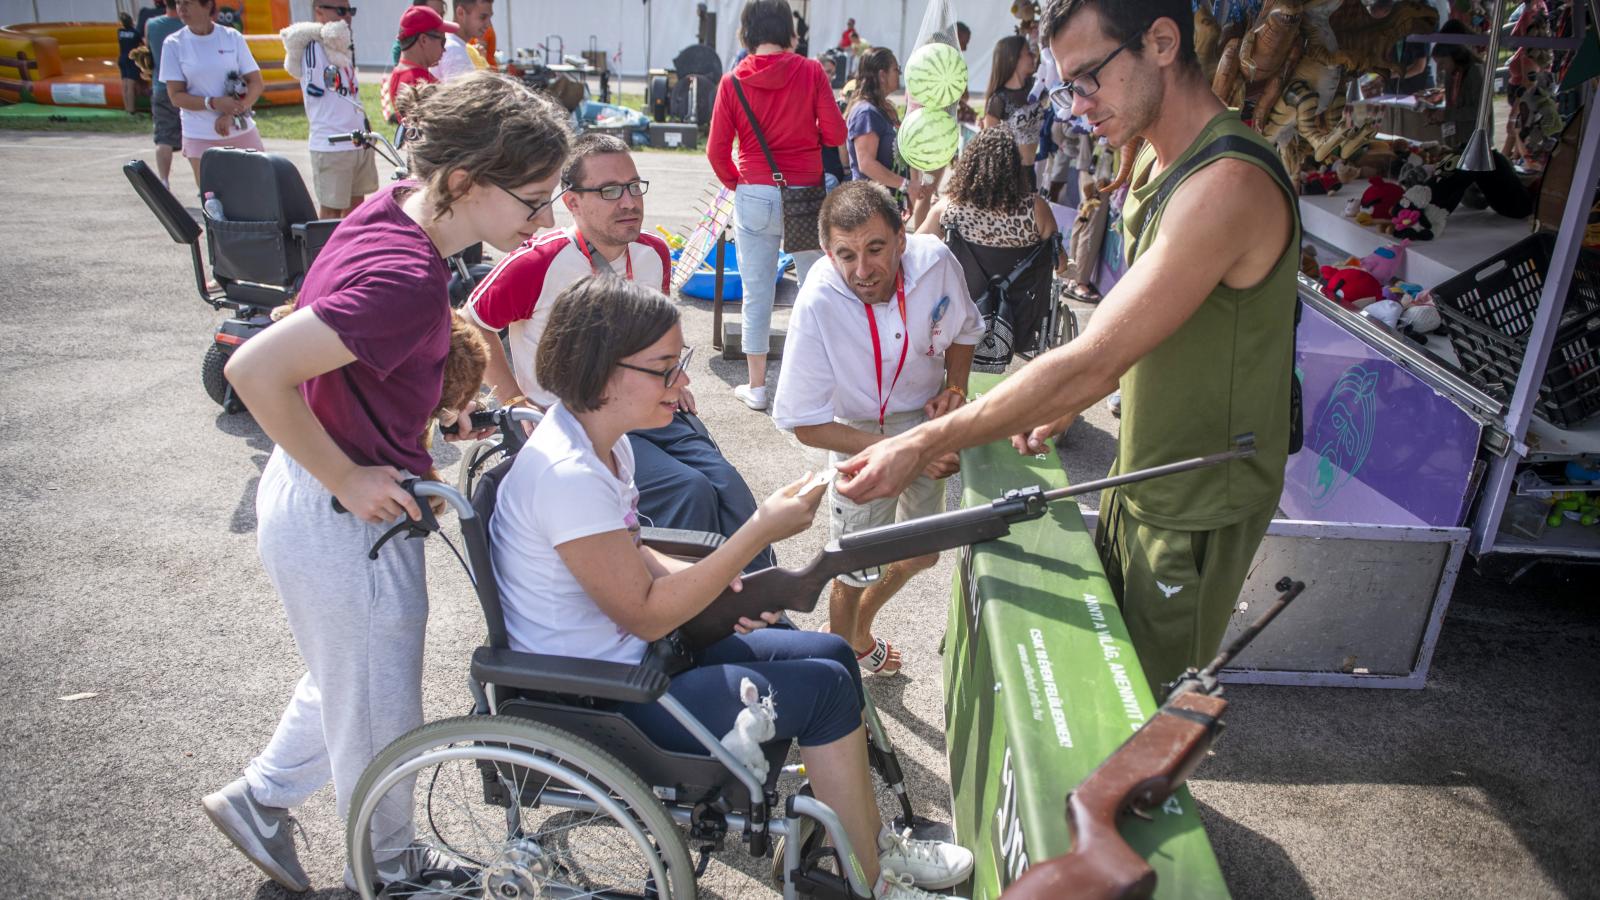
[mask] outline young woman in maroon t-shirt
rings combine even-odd
[[[295,853],[288,812],[332,778],[341,821],[360,773],[380,749],[421,723],[421,662],[428,603],[421,541],[392,541],[371,561],[366,552],[395,519],[420,515],[415,501],[398,483],[427,473],[433,461],[421,439],[439,402],[450,338],[447,257],[481,241],[508,252],[554,221],[550,207],[570,144],[565,114],[551,102],[511,79],[480,73],[442,85],[427,85],[401,95],[401,116],[417,133],[408,144],[414,181],[401,182],[375,195],[343,221],[307,274],[294,312],[236,351],[225,374],[276,447],[261,477],[256,500],[258,547],[307,668],[267,748],[246,766],[243,777],[203,799],[215,824],[263,871],[292,891],[310,886]],[[437,862],[413,839],[409,804],[401,800],[380,811],[372,839],[380,881],[400,881]]]

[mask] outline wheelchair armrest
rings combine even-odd
[[[475,679],[504,687],[633,703],[652,703],[667,690],[671,680],[659,671],[615,662],[519,652],[505,649],[480,646],[474,653],[471,666],[472,675]]]
[[[331,237],[335,229],[342,220],[336,219],[320,219],[292,225],[291,232],[295,240],[300,244],[304,270],[308,271],[321,249]]]
[[[670,556],[688,559],[698,559],[707,556],[725,541],[725,537],[716,533],[677,529],[647,527],[641,529],[641,541],[659,552]]]

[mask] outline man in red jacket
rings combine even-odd
[[[735,388],[737,397],[753,410],[767,408],[766,368],[778,253],[784,231],[782,199],[756,131],[756,124],[787,187],[823,186],[823,152],[837,153],[846,138],[846,127],[821,64],[791,52],[796,39],[787,0],[754,0],[743,8],[740,39],[750,54],[720,81],[707,146],[708,158],[721,184],[735,190],[735,227],[743,292],[741,307],[742,348],[747,357],[748,383]],[[797,275],[801,282],[822,253],[818,250],[796,253]],[[745,114],[734,84],[742,90],[755,121]],[[738,140],[738,159],[732,154],[735,136]]]
[[[855,20],[851,18],[847,20],[847,26],[843,33],[839,45],[839,49],[850,50],[858,39],[860,38],[855,26]]]

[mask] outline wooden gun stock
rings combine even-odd
[[[1180,787],[1206,754],[1220,728],[1220,717],[1227,704],[1221,697],[1186,692],[1169,702],[1117,751],[1088,776],[1067,798],[1068,818],[1074,840],[1071,853],[1033,865],[1003,893],[1005,900],[1056,900],[1067,897],[1100,900],[1151,897],[1157,876],[1148,863],[1124,841],[1117,827],[1124,812],[1142,815],[1161,806]]]

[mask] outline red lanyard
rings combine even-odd
[[[574,236],[577,247],[589,263],[592,271],[594,268],[594,262],[587,242],[579,230],[575,227]],[[630,281],[635,280],[631,258],[631,248],[626,248],[624,255],[626,262],[626,279]]]
[[[888,401],[882,387],[882,364],[880,340],[874,312],[870,304],[862,303],[867,317],[873,346],[873,358],[876,374],[879,404],[879,418],[880,433],[883,433]],[[910,339],[902,274],[897,271],[896,280],[896,291],[898,308],[905,332],[900,359],[889,388],[889,395],[891,396],[907,358]]]

